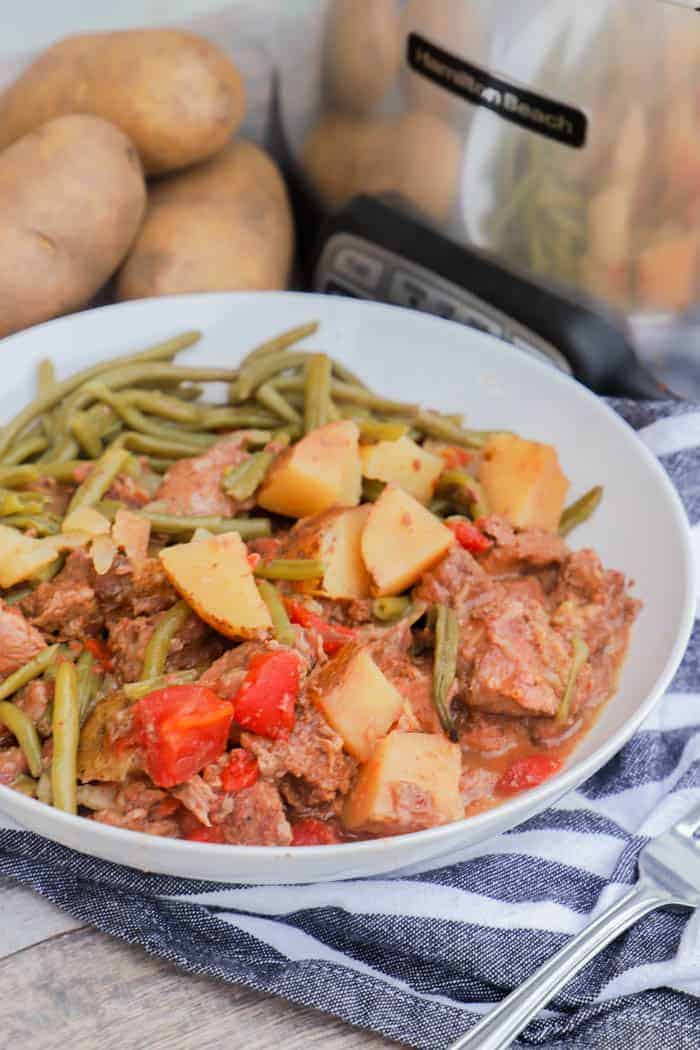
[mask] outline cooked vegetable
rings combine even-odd
[[[556,715],[557,722],[566,723],[569,718],[571,704],[575,691],[578,677],[590,654],[588,644],[579,636],[575,636],[572,640],[572,649],[573,655],[564,695]]]
[[[255,575],[264,579],[294,581],[318,580],[324,575],[325,566],[321,561],[305,558],[298,559],[274,559],[268,562],[260,563],[255,569]]]
[[[450,708],[451,691],[456,677],[457,655],[460,635],[459,624],[455,611],[445,605],[440,604],[434,607],[435,621],[434,629],[435,633],[434,660],[431,697],[443,729],[447,736],[452,740],[456,740],[456,731]]]
[[[170,686],[187,684],[196,681],[200,674],[198,669],[189,670],[166,674],[132,683],[125,683],[122,688],[123,695],[130,700],[138,700],[154,692]]]
[[[263,383],[256,391],[255,396],[262,406],[288,422],[295,423],[301,423],[301,415],[283,395],[276,389],[272,383]]]
[[[172,515],[143,510],[133,512],[150,523],[152,531],[174,536],[186,535],[200,528],[205,529],[211,533],[216,534],[238,533],[244,540],[270,535],[270,521],[265,518],[224,518],[213,516],[198,516]]]
[[[237,748],[230,752],[229,762],[222,771],[221,775],[222,787],[227,793],[235,793],[253,785],[258,780],[259,770],[256,758],[249,752],[242,748]]]
[[[475,525],[465,519],[452,518],[445,522],[454,534],[458,544],[472,554],[477,555],[485,552],[493,546],[492,541]]]
[[[264,480],[269,468],[276,457],[272,452],[262,451],[253,454],[236,466],[226,468],[222,480],[221,485],[224,492],[239,501],[245,501],[253,495]]]
[[[370,758],[361,769],[358,777],[346,800],[342,816],[343,825],[350,831],[377,834],[389,834],[411,831],[460,819],[465,815],[459,791],[461,760],[459,746],[435,734],[394,732],[379,741]],[[415,807],[402,807],[402,784],[408,791],[408,797],[421,800],[420,810]]]
[[[283,350],[269,353],[252,360],[246,365],[242,365],[239,375],[232,392],[234,402],[243,402],[264,383],[283,372],[301,366],[305,366],[312,355],[306,351],[294,351],[290,353]],[[302,379],[295,379],[292,389],[303,390],[306,382]],[[277,389],[283,389],[283,383],[277,382]]]
[[[306,846],[329,845],[336,844],[342,841],[339,834],[334,827],[322,820],[310,817],[292,823],[292,846]]]
[[[61,525],[61,532],[82,531],[92,536],[105,535],[110,532],[110,521],[93,506],[83,505],[67,514]]]
[[[495,791],[500,794],[510,795],[538,786],[546,780],[557,773],[562,768],[562,760],[557,757],[535,752],[510,764],[495,785]]]
[[[156,677],[164,673],[170,644],[177,633],[184,625],[190,613],[189,608],[185,601],[180,601],[170,608],[163,616],[157,625],[150,638],[145,649],[142,670],[142,678],[147,679]]]
[[[258,581],[258,590],[267,608],[272,624],[274,636],[277,642],[284,645],[293,645],[296,637],[285,608],[284,603],[276,587],[264,578]]]
[[[244,85],[237,69],[220,49],[202,37],[182,30],[157,28],[77,35],[64,38],[43,52],[0,97],[0,149],[53,118],[72,113],[94,114],[121,128],[137,148],[147,174],[161,174],[190,165],[220,151],[243,120],[245,105]]]
[[[41,771],[41,744],[35,726],[27,714],[8,701],[2,700],[0,704],[0,724],[4,725],[14,736],[27,761],[28,766],[33,777],[38,777]]]
[[[304,428],[306,433],[326,425],[329,420],[330,400],[331,365],[329,357],[324,354],[311,354],[306,366],[306,383],[304,413]]]
[[[77,812],[77,758],[80,730],[80,701],[78,693],[78,680],[75,666],[67,660],[60,664],[56,675],[52,721],[53,751],[51,767],[51,784],[53,803],[55,807],[74,814]]]
[[[100,685],[100,675],[94,666],[95,658],[89,650],[85,648],[74,664],[76,668],[80,725],[84,723],[89,713]]]
[[[259,593],[248,561],[246,548],[238,533],[228,532],[200,542],[192,542],[164,548],[158,555],[169,580],[200,617],[221,633],[233,638],[256,637],[272,628],[272,622],[266,606]]]
[[[400,619],[407,613],[411,603],[409,598],[405,597],[385,597],[376,599],[372,603],[372,613],[375,618],[384,622],[394,622]]]
[[[253,142],[236,138],[207,162],[152,185],[146,217],[117,279],[116,294],[119,300],[196,291],[283,289],[288,285],[294,245],[292,214],[284,180],[273,158]]]
[[[54,563],[61,551],[74,549],[85,544],[89,538],[85,532],[76,532],[45,536],[39,539],[25,535],[19,529],[0,523],[0,588],[10,588],[23,581],[34,578],[42,571]]]
[[[308,588],[332,598],[343,599],[360,599],[370,596],[369,577],[362,558],[361,539],[370,508],[365,505],[347,509],[335,508],[307,518],[296,526],[283,547],[286,557],[310,559],[323,567],[316,586]]]
[[[512,434],[500,434],[490,437],[485,446],[479,475],[491,512],[501,515],[518,527],[535,526],[551,531],[557,530],[569,483],[560,468],[557,453],[552,446],[529,441]]]
[[[99,701],[89,715],[80,733],[77,761],[77,771],[79,780],[83,782],[95,781],[114,782],[123,781],[136,764],[136,742],[114,737],[113,732],[117,724],[116,718],[124,709],[130,706],[130,701],[123,693],[117,692]]]
[[[437,488],[438,495],[447,499],[448,503],[456,509],[468,513],[474,520],[486,516],[489,512],[489,506],[482,485],[471,475],[465,470],[458,468],[453,468],[445,471],[440,478]]]
[[[354,422],[344,420],[330,423],[309,433],[296,444],[282,452],[270,469],[258,493],[257,502],[267,510],[292,517],[302,517],[320,512],[335,506],[355,506],[360,502],[361,472],[358,448],[359,430]]]
[[[2,463],[7,466],[19,464],[45,450],[48,446],[48,441],[45,436],[37,433],[26,437],[16,443],[2,458]]]
[[[124,469],[129,457],[127,451],[120,447],[110,446],[95,463],[87,478],[76,490],[70,502],[68,510],[72,512],[81,507],[91,507],[103,497],[120,471]]]
[[[444,468],[444,461],[438,456],[426,451],[409,437],[403,436],[395,440],[383,440],[373,445],[362,447],[360,451],[362,462],[362,472],[365,477],[395,483],[422,503],[428,503],[432,497],[435,485]]]
[[[4,679],[0,684],[0,700],[4,700],[11,696],[29,682],[43,674],[55,659],[59,650],[59,645],[55,644],[45,648],[36,656]]]
[[[318,322],[314,321],[290,329],[261,344],[246,354],[241,363],[241,368],[254,361],[278,351],[284,350],[316,332],[319,326]]]
[[[328,722],[342,738],[346,750],[361,762],[368,761],[377,741],[387,733],[399,716],[404,706],[404,699],[395,687],[383,674],[367,651],[358,645],[347,645],[315,674],[309,684],[309,695],[319,708]]]
[[[355,641],[355,633],[352,629],[340,624],[327,621],[315,613],[300,602],[289,598],[286,602],[286,606],[291,622],[313,631],[320,635],[325,653],[331,657],[349,642]]]
[[[151,693],[135,703],[133,709],[133,723],[143,751],[145,768],[154,783],[164,787],[170,787],[188,780],[205,766],[219,757],[225,747],[233,715],[233,705],[202,685],[174,685]]]
[[[242,728],[270,739],[275,739],[291,730],[295,722],[295,702],[299,691],[301,661],[298,653],[292,650],[252,654],[246,675],[233,700],[235,722]]]
[[[600,504],[603,494],[603,486],[595,486],[568,507],[564,509],[559,520],[558,531],[561,536],[566,536],[575,528],[589,519]]]
[[[394,484],[388,484],[371,509],[361,540],[362,556],[371,578],[371,592],[379,597],[399,594],[413,584],[419,576],[442,557],[453,542],[453,534],[445,525],[412,497]]]

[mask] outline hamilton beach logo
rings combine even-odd
[[[586,141],[587,116],[579,110],[508,82],[440,48],[418,34],[410,33],[407,45],[407,60],[412,69],[439,85],[466,100],[494,111],[507,120],[573,147],[582,147]]]

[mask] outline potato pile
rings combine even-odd
[[[185,292],[285,288],[293,254],[293,223],[284,180],[271,158],[253,143],[234,137],[245,116],[245,89],[240,73],[226,55],[206,39],[181,30],[147,29],[72,36],[47,49],[0,97],[0,337],[87,305],[114,274],[117,300]]]

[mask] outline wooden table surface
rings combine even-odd
[[[380,1050],[398,1045],[344,1024],[318,1012],[216,980],[185,974],[171,965],[82,924],[26,888],[10,880],[0,879],[0,1045],[28,1050],[179,1050],[310,1050]]]

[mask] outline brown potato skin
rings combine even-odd
[[[0,337],[87,305],[123,259],[141,223],[145,208],[146,190],[138,156],[131,142],[118,128],[99,118],[86,115],[72,115],[56,119],[23,137],[0,154]]]
[[[0,149],[56,116],[72,113],[90,113],[115,123],[130,137],[138,149],[146,174],[170,172],[205,159],[222,148],[241,123],[245,113],[245,91],[241,75],[225,54],[208,41],[192,33],[169,29],[145,29],[73,36],[58,42],[40,55],[0,97]]]
[[[206,291],[283,289],[288,283],[294,243],[293,221],[285,184],[274,162],[263,150],[248,140],[238,139],[206,163],[151,185],[147,217],[116,282],[117,301],[153,296]]]

